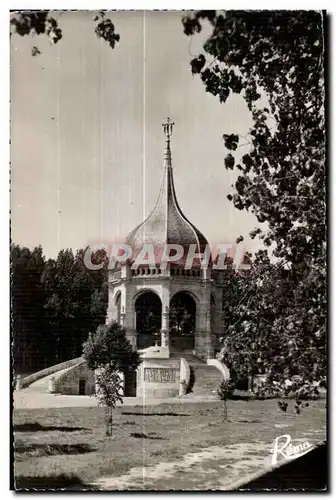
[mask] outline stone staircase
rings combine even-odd
[[[207,365],[207,363],[193,355],[192,352],[185,351],[175,352],[171,352],[171,358],[175,358],[178,359],[182,357],[185,358],[189,365],[191,374],[190,386],[185,397],[192,399],[194,397],[206,397],[206,399],[218,399],[217,391],[223,378],[222,373],[216,367]],[[30,392],[47,393],[49,392],[49,381],[52,376],[58,376],[67,371],[70,368],[66,368],[47,376],[42,377],[29,385],[30,386],[23,390]]]
[[[34,382],[26,389],[24,390],[30,390],[34,392],[48,393],[49,391],[49,382],[50,378],[54,376],[58,376],[65,372],[70,368],[66,368],[62,370],[60,370],[50,375],[46,376],[43,377]]]
[[[186,395],[190,397],[195,396],[206,396],[211,399],[218,399],[217,391],[223,378],[222,374],[216,367],[208,365],[203,361],[191,354],[184,353],[182,355],[189,364],[191,373],[191,382],[190,387]]]

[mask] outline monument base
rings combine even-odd
[[[148,398],[167,398],[179,396],[180,384],[180,359],[166,359],[158,357],[143,357],[143,361],[137,371],[137,397]]]

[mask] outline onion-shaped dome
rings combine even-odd
[[[147,218],[132,231],[128,235],[125,243],[131,247],[133,251],[133,255],[137,255],[144,244],[152,244],[156,250],[163,247],[167,244],[180,244],[186,251],[192,243],[195,245],[195,253],[203,253],[208,243],[206,239],[203,235],[185,216],[179,206],[176,195],[174,186],[170,140],[172,125],[168,119],[165,129],[166,135],[166,145],[164,159],[164,173],[158,198],[154,208]]]

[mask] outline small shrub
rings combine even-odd
[[[219,388],[217,392],[219,398],[223,403],[223,416],[225,422],[227,419],[227,400],[229,396],[231,388],[230,385],[230,381],[228,380],[222,380],[222,381]]]
[[[282,381],[273,381],[269,377],[257,387],[254,392],[255,398],[259,399],[276,398],[280,398],[288,400],[295,400],[295,405],[294,407],[296,414],[300,414],[303,408],[309,406],[308,400],[315,400],[319,398],[319,385],[317,382],[306,380],[299,376],[295,376],[291,379],[287,379]],[[287,401],[279,401],[278,406],[283,412],[287,412],[289,405]],[[302,402],[306,400],[306,404]]]

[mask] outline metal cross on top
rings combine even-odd
[[[174,125],[174,122],[171,122],[170,118],[168,116],[166,123],[163,123],[162,125],[164,129],[164,133],[165,133],[168,140],[172,134],[172,130]]]

